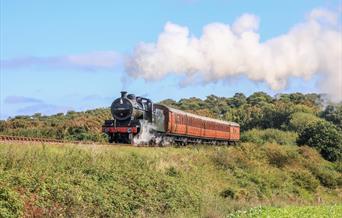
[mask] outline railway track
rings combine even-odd
[[[31,137],[12,136],[4,135],[0,135],[0,142],[25,142],[42,143],[46,143],[65,144],[98,144],[98,143],[90,141],[77,141],[61,140],[45,138]]]

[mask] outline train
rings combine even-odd
[[[113,119],[105,121],[102,127],[103,133],[107,134],[109,143],[154,145],[163,146],[173,144],[183,145],[192,144],[216,144],[223,145],[236,144],[240,138],[240,127],[238,123],[225,121],[206,117],[187,112],[161,104],[154,104],[150,99],[138,96],[122,91],[121,96],[113,101],[110,108]]]

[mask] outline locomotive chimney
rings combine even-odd
[[[126,98],[127,96],[127,91],[121,91],[121,98]]]

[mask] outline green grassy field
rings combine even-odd
[[[208,147],[204,146],[180,148],[171,147],[165,148],[142,148],[119,146],[83,145],[38,145],[0,143],[0,217],[36,216],[43,217],[69,216],[74,217],[116,217],[120,216],[143,217],[292,217],[337,217],[341,214],[342,196],[341,190],[342,186],[341,163],[333,163],[323,160],[315,150],[308,147],[282,146],[275,144],[256,145],[251,143],[244,143],[235,147]]]
[[[243,211],[238,211],[230,214],[226,217],[234,218],[255,217],[265,217],[284,218],[340,218],[342,214],[342,204],[338,205],[334,205],[314,206],[291,206],[282,208],[268,207],[258,207]]]

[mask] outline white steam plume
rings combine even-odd
[[[203,29],[203,33],[199,38],[191,35],[188,28],[168,22],[165,26],[156,43],[142,43],[136,47],[133,54],[127,59],[126,70],[131,76],[143,78],[147,80],[159,80],[169,74],[184,75],[187,81],[191,81],[195,78],[205,82],[211,82],[223,80],[236,75],[245,75],[250,79],[256,81],[264,81],[274,90],[283,89],[287,84],[289,77],[297,77],[309,79],[316,74],[323,74],[319,86],[322,92],[328,93],[333,100],[338,101],[342,100],[342,39],[340,17],[340,13],[321,9],[315,9],[309,13],[304,22],[297,24],[286,33],[263,42],[260,41],[260,37],[257,32],[259,25],[259,19],[253,14],[244,14],[231,25],[216,23],[206,25]]]
[[[150,145],[151,142],[154,146],[167,146],[171,144],[172,142],[172,140],[170,138],[159,136],[156,135],[155,130],[156,127],[153,124],[149,123],[145,120],[146,121],[140,121],[141,127],[141,132],[133,138],[133,144],[138,146],[141,145]]]

